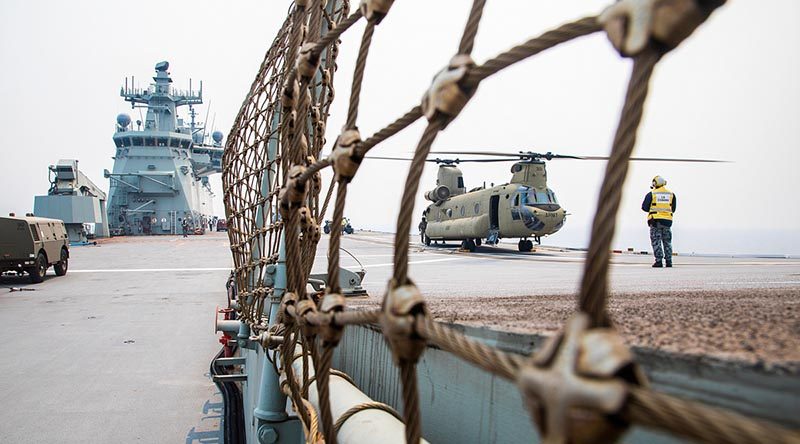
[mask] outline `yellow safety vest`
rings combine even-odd
[[[651,193],[651,203],[647,218],[649,220],[654,219],[671,220],[673,219],[672,204],[674,198],[674,194],[664,187],[654,189]]]

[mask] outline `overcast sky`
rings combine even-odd
[[[105,190],[109,186],[101,171],[112,168],[114,117],[121,112],[133,113],[118,94],[125,77],[133,74],[144,87],[157,61],[168,60],[176,88],[188,88],[188,79],[203,80],[206,105],[198,110],[203,117],[209,104],[216,128],[227,133],[267,49],[286,14],[290,1],[269,0],[137,2],[4,0],[0,4],[0,146],[4,156],[0,166],[0,214],[31,211],[34,195],[47,193],[47,166],[62,158],[78,158],[80,169]],[[800,253],[800,211],[795,194],[800,155],[800,29],[800,3],[794,0],[737,0],[718,10],[701,29],[658,64],[635,154],[644,157],[698,157],[731,160],[731,164],[637,164],[630,168],[615,247],[648,248],[645,216],[639,207],[653,175],[662,174],[679,198],[674,231],[676,252]],[[485,149],[499,151],[533,150],[582,155],[608,155],[631,64],[613,51],[600,33],[565,45],[519,64],[485,81],[461,115],[438,137],[434,150]],[[456,49],[471,2],[398,0],[376,31],[367,68],[358,123],[365,138],[418,103],[433,74],[444,65]],[[478,63],[558,24],[601,11],[609,1],[534,2],[488,1],[473,54]],[[605,163],[564,160],[548,163],[549,185],[570,214],[565,227],[545,243],[585,247]],[[364,163],[349,193],[347,214],[357,228],[393,230],[407,165],[373,160]],[[337,98],[330,117],[328,140],[333,141],[344,120],[354,59],[364,22],[344,35],[335,83]],[[472,165],[462,165],[467,187],[509,181],[509,164]],[[420,122],[372,151],[376,155],[410,155],[425,124]],[[430,189],[435,181],[436,166],[427,167],[421,189]],[[416,214],[428,203],[419,196]],[[212,179],[221,198],[219,175]],[[224,213],[218,197],[216,211]]]

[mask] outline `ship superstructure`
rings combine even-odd
[[[222,146],[223,133],[214,131],[208,144],[205,123],[196,122],[194,105],[202,104],[202,81],[198,91],[185,91],[173,89],[169,71],[169,62],[156,63],[154,81],[147,89],[137,88],[126,81],[120,92],[121,97],[140,113],[134,129],[129,114],[117,115],[116,131],[113,137],[116,148],[112,173],[105,170],[105,177],[110,178],[108,218],[111,235],[181,234],[186,227],[190,233],[204,229],[214,216],[212,201],[213,194],[209,184],[209,175],[221,172]],[[190,122],[177,117],[177,109],[182,106],[189,106]],[[141,110],[146,110],[143,120]]]

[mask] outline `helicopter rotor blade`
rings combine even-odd
[[[469,155],[492,156],[515,157],[518,159],[542,159],[549,160],[559,158],[580,159],[579,156],[556,154],[550,152],[542,153],[527,151],[520,151],[516,153],[504,152],[472,151],[432,151],[431,154],[458,155]]]
[[[413,159],[409,158],[394,157],[378,156],[365,156],[364,159],[388,160],[403,161],[410,161]]]
[[[444,164],[474,163],[506,162],[517,161],[520,159],[518,158],[507,158],[485,159],[461,159],[457,158],[453,159],[433,158],[429,158],[424,161],[429,162]],[[412,161],[412,158],[391,157],[383,156],[367,156],[363,159],[389,160],[398,161]]]
[[[642,161],[665,162],[675,162],[698,163],[730,163],[730,161],[713,159],[701,159],[679,158],[660,158],[638,157],[632,157],[628,160],[633,161]],[[607,156],[581,156],[580,159],[583,160],[607,160],[610,158]]]
[[[470,155],[493,156],[515,156],[519,159],[533,158],[549,160],[554,159],[596,160],[609,160],[609,156],[578,156],[547,153],[521,152],[514,154],[506,152],[470,151],[432,151],[431,154],[454,155]],[[730,163],[730,161],[713,159],[666,158],[632,157],[631,161],[675,162],[698,163]]]
[[[515,157],[519,159],[520,153],[499,152],[477,151],[431,151],[430,154],[447,155],[473,155],[492,156],[496,156]]]

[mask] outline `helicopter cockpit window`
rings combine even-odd
[[[474,212],[476,215],[479,214],[480,210],[480,203],[476,203],[474,207]]]
[[[519,206],[520,202],[520,194],[516,194],[514,198],[514,206]]]
[[[534,189],[529,189],[526,194],[522,194],[523,205],[532,204],[549,204],[547,203],[557,204],[558,202],[554,194],[551,190],[547,189],[543,191],[539,191]]]
[[[465,188],[463,178],[464,177],[460,176],[457,179],[457,184],[458,188]]]

